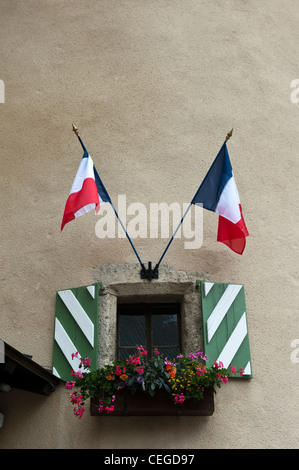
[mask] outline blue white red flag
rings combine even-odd
[[[238,254],[242,254],[245,248],[246,242],[246,238],[249,234],[244,221],[238,192],[226,144],[224,143],[200,186],[191,203],[195,204],[198,203],[202,204],[204,208],[219,214],[218,231],[217,241],[222,242]]]
[[[61,226],[61,232],[65,224],[78,217],[94,209],[98,212],[102,203],[107,202],[111,202],[110,198],[94,166],[92,159],[86,150],[85,150],[71,189],[69,196],[67,200]]]

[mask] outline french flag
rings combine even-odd
[[[246,242],[246,238],[249,234],[243,216],[239,196],[228,153],[226,142],[224,143],[200,186],[191,203],[195,204],[198,203],[202,204],[204,208],[219,214],[218,231],[217,240],[225,244],[236,253],[242,254],[245,248]]]
[[[68,198],[66,204],[61,226],[61,232],[65,225],[72,220],[94,209],[98,212],[101,204],[105,202],[111,202],[110,198],[94,166],[93,161],[85,148],[79,168],[76,175]]]

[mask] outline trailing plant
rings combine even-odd
[[[89,398],[99,398],[98,409],[99,413],[113,413],[118,391],[124,389],[128,390],[132,393],[142,391],[153,397],[158,389],[163,389],[168,393],[175,404],[180,404],[190,399],[202,400],[205,388],[212,387],[215,394],[216,387],[220,388],[222,384],[227,383],[230,376],[238,372],[232,365],[228,371],[221,362],[216,362],[208,368],[206,356],[201,352],[187,355],[179,354],[175,359],[169,360],[155,348],[152,359],[148,359],[148,353],[143,346],[137,346],[137,352],[127,359],[117,360],[110,364],[96,370],[90,370],[90,359],[86,357],[80,359],[79,371],[71,371],[72,379],[66,383],[66,388],[70,393],[71,401],[74,405],[74,414],[81,418],[84,412],[85,401]],[[73,358],[78,356],[79,352],[72,354]],[[243,371],[239,370],[241,376]]]

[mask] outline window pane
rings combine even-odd
[[[145,345],[145,319],[144,315],[119,315],[119,335],[120,347],[125,346],[131,346],[135,349],[138,344]]]
[[[179,344],[178,333],[178,325],[177,314],[162,314],[158,315],[154,314],[152,317],[152,329],[153,347],[165,345],[164,346],[170,345],[174,346]]]
[[[176,362],[176,358],[180,353],[179,348],[159,348],[159,352],[166,358],[170,361]]]
[[[132,349],[119,349],[119,358],[120,360],[124,359],[128,359],[131,356],[135,354],[136,354],[136,348]]]

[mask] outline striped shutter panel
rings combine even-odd
[[[221,361],[226,369],[232,364],[236,369],[242,368],[244,372],[243,378],[252,378],[252,371],[247,322],[244,286],[233,284],[216,283],[201,281],[202,307],[204,339],[205,353],[208,359],[208,365],[211,366],[214,361]],[[238,373],[235,377],[241,377]]]
[[[97,369],[98,332],[99,284],[94,284],[89,286],[84,286],[65,290],[57,291],[56,296],[53,354],[53,374],[59,377],[63,380],[71,380],[72,376],[70,374],[71,370],[78,371],[81,357],[87,356],[91,358],[91,369]],[[72,359],[71,354],[79,351],[78,358]]]

